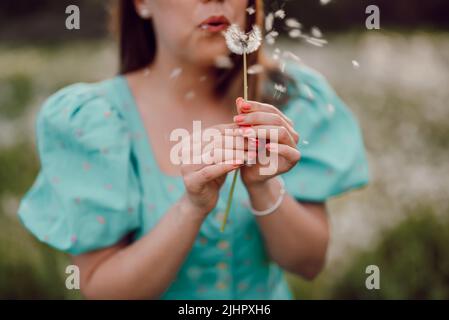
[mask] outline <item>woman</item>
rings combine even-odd
[[[363,143],[357,122],[321,76],[306,68],[292,65],[284,72],[262,60],[261,54],[251,54],[249,64],[262,63],[268,72],[250,78],[251,97],[267,103],[234,99],[242,94],[241,57],[230,55],[221,32],[232,22],[247,30],[263,21],[262,1],[219,0],[121,0],[118,12],[121,53],[121,75],[96,84],[76,84],[61,90],[48,99],[39,115],[37,123],[38,145],[42,168],[34,185],[22,201],[19,214],[24,225],[41,240],[60,250],[70,253],[81,272],[81,290],[88,299],[291,299],[292,295],[283,276],[282,269],[312,280],[323,267],[329,236],[325,202],[330,197],[367,184],[368,174]],[[192,129],[192,122],[200,120],[203,128],[215,127],[227,137],[242,134],[239,128],[272,129],[279,133],[279,139],[265,147],[278,155],[279,162],[275,172],[269,175],[260,174],[260,164],[245,165],[258,156],[249,151],[249,142],[257,142],[254,138],[245,143],[243,156],[218,157],[211,163],[175,165],[169,157],[173,144],[169,134],[178,128]],[[226,175],[240,168],[241,179],[237,183],[230,220],[223,233],[220,229],[231,182]],[[223,70],[216,67],[217,57],[231,56],[235,67]],[[287,95],[273,100],[273,83],[283,83],[288,89]],[[300,142],[298,131],[308,143]],[[257,14],[250,14],[248,7],[254,8]]]

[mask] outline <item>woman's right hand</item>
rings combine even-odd
[[[219,191],[225,181],[227,174],[243,166],[248,156],[244,144],[238,143],[235,137],[239,135],[238,128],[235,124],[224,124],[210,128],[217,129],[217,134],[221,134],[221,139],[213,139],[208,141],[204,141],[204,135],[195,142],[192,136],[182,144],[182,151],[190,155],[189,159],[183,159],[181,167],[181,172],[184,181],[186,193],[185,199],[192,208],[204,218],[211,212],[216,205],[219,197]],[[192,157],[192,151],[194,145],[201,142],[201,163],[194,163]],[[233,139],[232,149],[225,149],[225,139]],[[207,146],[206,150],[204,150],[204,146]],[[238,150],[244,152],[236,152]]]

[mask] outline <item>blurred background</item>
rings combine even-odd
[[[333,200],[329,203],[332,237],[326,270],[315,280],[309,283],[290,275],[289,280],[297,299],[449,299],[449,32],[449,2],[444,0],[411,1],[407,0],[383,1],[343,0],[293,0],[289,1],[268,1],[268,11],[285,10],[288,17],[295,17],[301,22],[303,32],[322,36],[329,43],[321,47],[283,34],[275,45],[267,48],[291,52],[303,62],[324,74],[358,118],[363,130],[373,178],[369,187]],[[117,71],[116,44],[108,32],[108,7],[112,1],[1,0],[0,5],[0,299],[80,299],[80,294],[65,288],[65,267],[70,263],[67,257],[37,242],[20,225],[16,213],[20,199],[32,184],[39,168],[35,147],[34,126],[35,116],[45,98],[63,86],[76,82],[93,82],[113,76]],[[78,5],[81,11],[81,29],[76,31],[65,30],[65,8],[70,4]],[[372,3],[380,7],[381,30],[367,30],[365,8]],[[377,265],[380,269],[380,290],[367,290],[365,285],[367,265]]]

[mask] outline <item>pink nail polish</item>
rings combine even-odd
[[[246,117],[242,115],[238,115],[234,117],[234,121],[238,123],[240,123],[244,122],[245,118]]]

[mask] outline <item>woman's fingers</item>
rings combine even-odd
[[[228,173],[242,166],[243,162],[240,161],[232,162],[228,162],[230,161],[204,167],[202,169],[184,177],[185,184],[187,189],[194,190],[200,190],[208,183],[223,176]]]
[[[248,113],[257,112],[257,111],[277,114],[285,119],[286,122],[293,126],[293,121],[289,118],[277,108],[275,106],[268,104],[262,103],[255,101],[246,101],[242,98],[238,98],[240,99],[237,99],[237,105],[239,108],[240,113]]]
[[[240,129],[240,133],[245,137],[250,138],[256,138],[260,141],[265,140],[269,140],[276,143],[284,144],[288,145],[292,147],[296,147],[296,143],[289,130],[284,127],[268,125],[258,125],[250,127]]]
[[[287,160],[290,164],[294,165],[300,160],[301,156],[301,154],[298,149],[286,145],[274,143],[270,143],[266,145],[267,150],[269,150],[271,154],[272,153],[278,154],[280,156]]]
[[[287,128],[295,143],[296,144],[299,140],[299,135],[287,121],[283,117],[278,114],[266,112],[258,111],[253,112],[245,114],[241,114],[234,117],[234,120],[237,125],[244,126],[269,125]]]
[[[231,149],[213,148],[215,149],[204,151],[198,159],[190,159],[197,161],[192,161],[186,162],[181,166],[181,170],[182,174],[187,174],[193,172],[199,171],[208,166],[217,164],[222,163],[244,163],[249,161],[253,161],[257,155],[254,151],[250,151]]]

